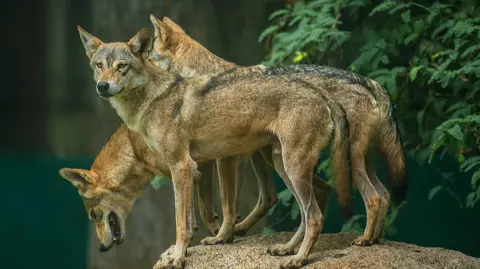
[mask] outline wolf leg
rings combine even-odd
[[[312,181],[312,171],[318,158],[319,152],[325,148],[329,140],[327,136],[314,137],[317,135],[311,134],[301,138],[297,137],[287,137],[287,139],[280,137],[282,148],[282,156],[285,171],[290,179],[294,190],[296,194],[296,198],[303,215],[305,231],[302,243],[297,253],[289,258],[281,264],[280,268],[298,269],[307,263],[309,255],[323,227],[323,216],[314,195]]]
[[[259,195],[256,206],[246,218],[241,222],[235,226],[235,235],[244,236],[252,226],[258,222],[277,201],[277,197],[274,184],[273,179],[270,168],[266,163],[259,150],[251,155],[250,161],[257,179],[259,191]]]
[[[375,227],[372,243],[378,243],[380,239],[383,235],[385,220],[387,214],[390,206],[390,194],[383,184],[382,184],[377,175],[374,169],[372,161],[371,156],[367,161],[367,172],[369,177],[377,191],[381,197],[381,203],[377,220]]]
[[[168,255],[163,259],[157,262],[153,268],[156,269],[177,268],[183,268],[187,248],[190,240],[189,227],[188,228],[191,211],[194,192],[193,191],[194,181],[197,180],[200,173],[197,168],[197,164],[192,160],[187,151],[184,155],[183,161],[181,161],[169,166],[172,173],[172,178],[175,196],[176,236],[176,242],[174,251],[172,255]]]
[[[219,182],[222,208],[223,220],[220,230],[215,237],[208,237],[202,240],[202,244],[210,245],[227,243],[232,242],[234,238],[233,233],[235,222],[236,211],[235,202],[235,195],[236,191],[235,186],[235,175],[238,165],[238,157],[236,156],[217,159],[217,167],[219,178]]]
[[[280,256],[291,255],[295,253],[295,248],[301,241],[304,236],[305,230],[305,221],[303,208],[300,205],[299,207],[301,218],[301,222],[296,232],[292,238],[285,244],[277,244],[268,248],[267,251],[270,255],[276,256]],[[294,196],[296,201],[299,201],[296,191],[292,183],[285,170],[283,162],[281,146],[277,144],[273,147],[272,152],[273,162],[276,170],[279,174],[290,191]]]
[[[365,230],[363,235],[355,239],[351,244],[361,246],[371,245],[372,243],[375,227],[379,214],[382,198],[373,184],[367,173],[366,163],[366,159],[369,149],[369,141],[372,136],[371,127],[368,122],[360,126],[360,124],[351,125],[352,134],[356,135],[351,137],[351,155],[352,175],[353,183],[359,191],[362,197],[366,210],[367,220]]]
[[[235,205],[237,214],[236,217],[236,223],[240,222],[241,217],[239,212],[240,198],[241,189],[244,181],[246,177],[246,172],[247,166],[249,163],[249,155],[240,155],[242,156],[238,156],[238,166],[236,170],[236,174],[235,176],[236,180],[235,191]]]
[[[198,183],[197,194],[198,207],[202,220],[212,234],[212,235],[216,235],[218,233],[220,226],[218,222],[218,215],[215,213],[212,199],[213,197],[213,185],[214,173],[216,173],[215,168],[214,162],[213,162],[200,165],[199,169],[201,173],[201,178]]]

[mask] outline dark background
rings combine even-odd
[[[129,238],[122,246],[100,256],[80,198],[75,189],[58,176],[58,169],[64,167],[88,168],[94,157],[120,122],[110,106],[96,96],[90,68],[76,28],[77,24],[105,41],[128,40],[141,27],[149,26],[148,16],[151,12],[158,17],[169,16],[181,26],[195,39],[221,57],[239,64],[258,64],[267,52],[257,39],[262,30],[268,26],[267,16],[276,9],[285,5],[285,1],[265,0],[180,0],[176,1],[158,0],[84,0],[10,1],[4,3],[4,40],[7,44],[2,76],[7,82],[1,89],[0,105],[2,128],[0,132],[1,206],[0,234],[2,239],[0,268],[150,268],[160,253],[174,242],[173,196],[171,185],[156,192],[150,188],[138,203],[129,222]],[[480,216],[478,205],[474,210],[460,209],[451,195],[439,193],[431,202],[425,194],[436,184],[431,178],[440,176],[431,166],[421,167],[409,159],[409,173],[410,187],[406,205],[402,210],[396,223],[397,233],[389,239],[427,246],[455,249],[480,258],[480,241],[478,227]],[[324,232],[338,232],[341,226],[333,194],[328,206]],[[245,182],[241,211],[246,215],[256,202],[256,182]],[[469,190],[469,179],[465,178],[455,191],[462,194]],[[260,222],[249,234],[259,233],[266,222]],[[364,210],[357,194],[356,207],[358,212]],[[279,191],[285,186],[277,177]],[[196,240],[207,234],[203,228]],[[455,164],[437,162],[437,166]]]

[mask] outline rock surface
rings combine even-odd
[[[403,243],[384,241],[380,244],[367,247],[350,246],[349,243],[358,235],[350,233],[339,233],[335,234],[321,234],[310,256],[309,263],[302,269],[359,269],[363,268],[376,269],[414,269],[418,268],[425,269],[476,269],[480,268],[480,258],[471,257],[457,251],[438,248],[429,248]],[[270,235],[258,235],[237,239],[233,244],[210,246],[195,246],[188,249],[185,269],[264,269],[279,268],[279,264],[287,257],[273,257],[266,253],[266,247],[278,243],[287,242],[294,233],[283,232]]]

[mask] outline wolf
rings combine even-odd
[[[129,130],[123,123],[109,139],[96,157],[89,170],[76,168],[63,168],[59,170],[60,176],[72,183],[77,189],[83,201],[89,217],[95,223],[97,235],[100,242],[99,249],[102,252],[108,251],[115,244],[119,245],[125,240],[126,234],[125,222],[135,202],[142,194],[149,183],[155,175],[170,176],[168,166],[165,160],[151,151],[141,136]],[[197,187],[199,208],[207,200],[211,197],[211,192],[206,189]],[[213,234],[217,233],[219,228],[214,221],[214,216],[211,216],[205,224]],[[195,215],[191,214],[192,229],[197,231]],[[212,175],[206,171],[202,171],[207,183]],[[198,184],[204,184],[203,180]]]
[[[321,151],[329,145],[332,147],[331,154],[342,159],[344,165],[348,163],[348,142],[348,124],[345,111],[326,95],[324,89],[302,80],[284,75],[270,76],[262,73],[234,74],[225,73],[215,76],[208,75],[185,78],[175,73],[158,68],[148,60],[149,48],[152,43],[152,32],[145,27],[126,43],[120,42],[105,43],[79,27],[80,35],[93,71],[98,95],[109,102],[129,129],[140,134],[150,148],[166,160],[174,184],[176,215],[176,242],[174,252],[155,264],[154,268],[183,268],[186,249],[188,245],[190,225],[189,219],[193,193],[193,182],[199,178],[198,163],[216,159],[218,169],[224,219],[219,232],[215,237],[205,238],[202,242],[209,244],[228,242],[232,235],[235,222],[235,173],[238,163],[238,156],[260,150],[263,154],[269,147],[275,168],[299,203],[303,223],[289,243],[272,247],[269,253],[281,255],[292,251],[292,246],[302,241],[299,251],[282,263],[281,268],[298,268],[307,263],[308,256],[323,226],[323,216],[313,195],[312,172]]]
[[[240,66],[222,59],[211,52],[186,34],[184,30],[169,18],[164,16],[163,22],[151,14],[150,18],[156,33],[156,38],[150,58],[158,67],[187,76],[207,73],[219,73],[235,69],[231,72],[262,72],[269,75],[281,75],[288,74],[302,79],[316,86],[325,88],[330,98],[342,106],[346,112],[349,124],[352,177],[354,184],[360,192],[365,205],[367,216],[367,223],[363,235],[355,239],[351,244],[360,245],[370,245],[378,241],[382,235],[385,218],[390,205],[390,194],[378,178],[374,170],[371,157],[373,151],[378,150],[386,162],[389,182],[392,192],[392,199],[395,204],[400,204],[405,198],[408,184],[406,175],[405,156],[397,123],[393,116],[393,106],[388,92],[377,82],[353,73],[335,68],[316,65],[296,65],[280,67],[268,67],[260,65],[247,67]],[[335,187],[345,220],[352,216],[351,183],[338,181]],[[332,160],[334,171],[340,171],[342,165]]]

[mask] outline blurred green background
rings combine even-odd
[[[388,89],[396,106],[396,113],[408,156],[408,173],[409,187],[406,203],[398,212],[386,235],[388,239],[431,247],[440,247],[456,250],[480,258],[480,202],[480,182],[472,184],[473,173],[479,173],[480,165],[466,172],[460,166],[469,158],[479,158],[480,148],[478,142],[480,123],[466,120],[469,116],[478,116],[480,108],[480,34],[478,1],[422,1],[405,3],[401,1],[251,0],[116,0],[39,0],[30,2],[10,1],[5,4],[7,41],[5,82],[0,99],[2,130],[0,134],[1,204],[0,238],[2,242],[0,268],[34,268],[109,269],[150,268],[162,252],[173,243],[175,234],[172,190],[171,183],[156,191],[149,187],[136,205],[128,222],[128,240],[122,245],[102,254],[98,252],[96,238],[77,191],[57,174],[61,167],[88,168],[104,143],[119,125],[120,120],[108,103],[96,96],[91,70],[77,31],[77,24],[105,41],[127,40],[142,27],[151,27],[147,17],[151,12],[158,17],[168,16],[184,28],[188,34],[220,57],[242,65],[265,64],[319,63],[351,70],[375,79]],[[298,215],[293,214],[295,207],[291,204],[278,208],[252,228],[249,234],[271,231],[291,231],[299,225]],[[331,192],[327,206],[324,233],[335,233],[342,229],[335,193]],[[240,208],[243,218],[253,208],[257,199],[255,180],[247,180],[243,185]],[[365,214],[360,195],[355,192],[355,214]],[[363,227],[365,219],[360,217],[349,229],[357,230]],[[437,150],[447,157],[441,158],[435,153],[431,164],[427,160],[431,152]],[[208,234],[202,226],[193,244]],[[276,175],[277,190],[281,193],[286,187]],[[379,179],[385,179],[384,167],[378,162]],[[329,180],[328,174],[321,172],[324,179]],[[247,175],[252,178],[252,170],[248,168]],[[436,128],[447,121],[443,128]]]

